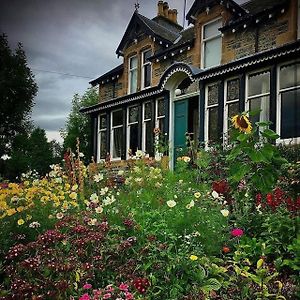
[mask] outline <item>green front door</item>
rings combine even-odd
[[[183,151],[186,146],[186,133],[188,130],[188,100],[180,100],[182,101],[178,101],[174,102],[174,164],[175,164],[177,157],[182,155],[182,150],[183,148]]]

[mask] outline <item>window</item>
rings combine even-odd
[[[218,83],[214,83],[207,86],[206,87],[206,113],[205,118],[206,122],[205,129],[206,127],[205,134],[205,141],[210,142],[217,142],[218,140],[218,113],[219,91],[219,85]]]
[[[129,58],[129,93],[135,93],[137,90],[137,70],[138,60],[137,56],[132,56],[134,57]]]
[[[153,156],[153,138],[154,132],[153,134],[152,117],[153,119],[152,112],[152,104],[151,102],[147,102],[143,104],[143,130],[142,137],[143,135],[142,144],[142,150],[150,156]]]
[[[279,68],[279,93],[277,115],[277,131],[280,136],[281,140],[300,137],[300,124],[299,120],[300,112],[300,62],[284,65]]]
[[[139,126],[139,107],[137,106],[132,106],[128,108],[127,125],[127,156],[128,156],[130,152],[132,155],[136,155],[135,154],[138,149]]]
[[[255,116],[250,117],[252,123],[258,122],[269,121],[270,101],[270,71],[267,70],[255,73],[248,76],[247,96],[246,107],[246,111],[257,112]]]
[[[98,135],[99,139],[98,146],[99,151],[98,156],[98,161],[104,159],[106,159],[107,153],[107,118],[106,114],[104,114],[99,116],[98,125]]]
[[[221,27],[222,27],[222,20],[218,19],[203,25],[202,38],[202,62],[201,64],[203,68],[206,68],[218,65],[221,63],[221,59],[222,41],[221,32],[217,29]]]
[[[142,53],[142,88],[146,88],[151,86],[151,62],[147,60],[151,55],[152,54],[151,49],[149,50],[147,50]]]
[[[155,127],[160,129],[160,132],[163,133],[164,133],[165,129],[164,127],[165,115],[165,103],[164,99],[158,99],[156,103],[156,122]]]
[[[230,121],[231,117],[239,113],[239,107],[240,89],[240,85],[239,80],[240,79],[236,78],[235,79],[231,79],[226,81],[225,86],[225,91],[224,112],[224,129],[223,127],[224,134],[224,138],[226,138],[229,127],[231,122]]]
[[[123,112],[121,109],[116,111],[112,112],[111,123],[111,155],[112,159],[121,159],[121,158],[123,151]]]

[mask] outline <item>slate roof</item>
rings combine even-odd
[[[288,1],[284,0],[251,0],[241,5],[242,9],[243,8],[251,14],[254,15],[258,13],[264,11],[262,10],[267,10],[272,8],[277,5],[283,4]]]
[[[104,74],[97,78],[89,82],[92,86],[94,86],[102,82],[103,81],[107,80],[107,79],[115,76],[120,75],[123,73],[124,68],[123,63],[113,69]]]

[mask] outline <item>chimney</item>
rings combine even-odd
[[[157,17],[158,16],[164,16],[164,10],[163,6],[164,4],[162,0],[159,0],[158,3]]]
[[[163,13],[164,17],[168,18],[168,13],[169,7],[168,2],[164,2],[163,5],[163,11],[164,15]]]
[[[177,24],[178,23],[177,18],[178,13],[177,9],[173,9],[172,12],[173,12],[171,16],[172,16],[172,19],[171,20],[175,23]]]

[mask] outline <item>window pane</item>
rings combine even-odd
[[[152,125],[150,121],[149,121],[145,123],[145,152],[147,153],[151,156],[153,156],[153,130]]]
[[[143,62],[144,64],[149,61],[146,60],[151,56],[152,53],[151,50],[147,50],[149,51],[145,51],[143,57]]]
[[[299,120],[300,114],[300,89],[295,90],[282,93],[281,98],[281,139],[287,138],[300,137],[300,124]]]
[[[228,106],[228,117],[227,115],[228,121],[228,128],[230,127],[231,123],[231,121],[230,121],[232,117],[238,114],[239,114],[239,102],[235,102],[233,103],[229,103]]]
[[[138,124],[132,124],[134,125],[130,125],[129,132],[129,149],[130,149],[132,154],[134,155],[136,152],[138,148]]]
[[[216,84],[210,85],[208,87],[208,103],[209,107],[211,105],[218,104],[218,98],[219,94],[218,85],[216,82]]]
[[[144,81],[143,83],[144,87],[149,87],[151,84],[151,64],[148,64],[144,66]]]
[[[122,128],[117,128],[113,129],[113,158],[117,158],[121,157],[122,153],[123,137],[123,128],[121,127]]]
[[[116,126],[123,125],[123,112],[122,110],[118,110],[118,111],[113,112],[113,127]]]
[[[146,102],[144,106],[144,118],[145,120],[153,118],[152,117],[152,106],[151,102]]]
[[[133,106],[135,107],[130,107],[129,110],[129,123],[139,122],[138,121],[138,114],[139,110],[138,106]]]
[[[137,66],[137,61],[138,63],[137,57],[134,57],[130,58],[130,69],[136,68]]]
[[[100,132],[100,159],[105,159],[106,157],[106,151],[107,143],[106,132]]]
[[[249,76],[248,96],[252,96],[261,94],[265,93],[269,93],[270,89],[270,73],[268,70],[267,72],[254,74]]]
[[[208,121],[209,125],[208,132],[208,137],[209,141],[217,142],[218,140],[218,107],[214,107],[209,109]]]
[[[254,116],[250,116],[252,117],[250,119],[253,124],[256,122],[269,121],[269,96],[264,96],[266,97],[261,97],[253,99],[250,100],[249,105],[249,109],[250,111],[261,110],[260,113]]]
[[[164,133],[164,118],[160,118],[159,120],[158,118],[158,128],[160,129],[161,133]]]
[[[164,99],[159,99],[157,103],[158,107],[157,112],[158,110],[158,117],[160,116],[164,116],[165,114],[165,103]]]
[[[218,35],[220,35],[220,30],[219,32],[218,28],[222,27],[222,20],[218,20],[218,21],[213,22],[204,26],[204,39]]]
[[[107,126],[107,120],[106,115],[102,115],[101,117],[100,115],[100,129],[105,129]]]
[[[239,99],[239,79],[235,79],[227,82],[227,101],[231,101],[234,100]]]
[[[130,71],[130,93],[133,93],[137,91],[137,69],[133,69],[135,70]]]
[[[220,64],[221,60],[221,36],[219,37],[205,42],[204,47],[204,68],[215,66]]]
[[[300,85],[300,63],[295,64],[281,67],[280,72],[280,89],[282,89]]]

